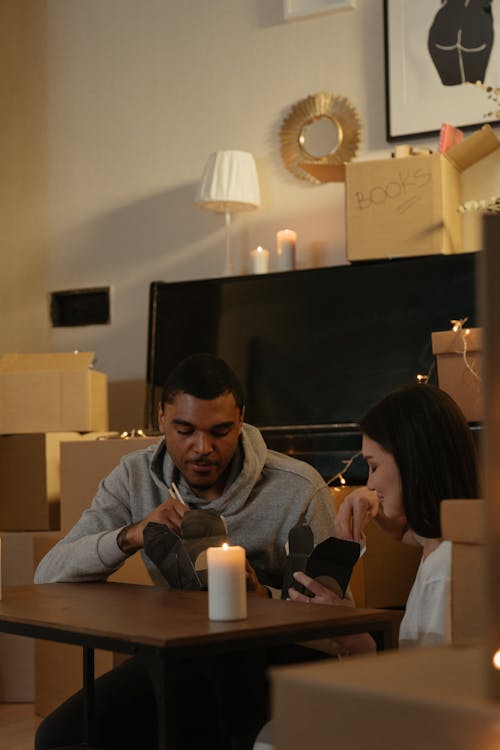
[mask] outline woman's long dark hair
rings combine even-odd
[[[401,475],[403,505],[409,526],[418,534],[427,538],[441,537],[440,514],[441,500],[457,498],[477,498],[480,492],[477,453],[469,425],[455,401],[445,392],[431,385],[413,384],[392,392],[370,410],[360,423],[361,431],[393,455]]]

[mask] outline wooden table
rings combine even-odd
[[[243,650],[368,631],[376,637],[381,649],[395,647],[394,613],[389,611],[312,605],[248,596],[248,618],[242,621],[226,622],[213,622],[208,619],[208,598],[206,592],[183,591],[119,583],[78,583],[34,585],[5,588],[0,603],[0,631],[60,642],[81,645],[83,649],[83,678],[88,746],[93,745],[93,689],[95,648],[133,655],[143,660],[149,669],[153,681],[158,709],[158,750],[175,749],[175,701],[174,690],[176,663],[180,659],[201,654]]]

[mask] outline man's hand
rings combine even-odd
[[[337,513],[335,521],[337,536],[342,539],[363,543],[364,541],[364,533],[367,528],[379,511],[379,503],[376,492],[364,487],[355,490],[344,499]]]
[[[150,522],[154,522],[166,525],[179,535],[180,529],[179,525],[184,514],[190,511],[188,507],[175,498],[170,497],[156,508],[143,519],[139,522],[127,527],[124,531],[123,538],[118,540],[120,548],[125,552],[131,553],[143,548],[144,544],[143,532],[146,525]]]
[[[264,585],[259,582],[257,575],[255,571],[248,561],[246,559],[246,583],[247,591],[255,593],[259,596],[263,598],[269,598],[269,594],[268,590]]]

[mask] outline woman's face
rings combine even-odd
[[[404,514],[401,478],[399,470],[393,455],[385,450],[381,445],[363,434],[362,443],[362,453],[368,465],[369,473],[367,487],[377,493],[378,499],[384,513],[388,517],[398,517]]]

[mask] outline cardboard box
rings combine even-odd
[[[0,436],[0,476],[2,501],[0,505],[0,530],[11,531],[40,530],[51,530],[59,528],[60,465],[60,442],[67,439],[77,440],[78,433],[47,433],[19,435]]]
[[[371,524],[366,531],[366,552],[355,565],[351,579],[350,587],[354,600],[359,607],[388,608],[403,609],[414,581],[421,558],[421,549],[400,543],[392,539],[375,524]],[[337,510],[346,495],[355,490],[353,485],[331,490]]]
[[[482,421],[484,415],[482,381],[482,328],[470,328],[467,335],[464,330],[452,331],[432,332],[432,349],[436,359],[438,385],[454,399],[462,410],[466,418],[470,422]]]
[[[83,511],[90,506],[100,481],[108,475],[126,453],[142,449],[159,441],[161,436],[128,438],[85,436],[86,439],[61,442],[61,532],[52,536],[35,537],[35,560],[37,564],[54,543],[70,530],[79,519]],[[41,716],[46,716],[67,698],[81,688],[82,674],[82,657],[80,647],[37,640],[35,644],[35,712]],[[125,564],[109,580],[148,585],[152,582],[140,555],[136,554],[126,560]],[[123,655],[96,650],[95,661],[95,675],[99,676],[112,668],[123,660]]]
[[[35,680],[34,691],[35,713],[40,716],[45,716],[82,687],[82,648],[75,646],[36,639],[34,646],[35,668]],[[135,554],[126,560],[124,565],[108,580],[145,585],[153,585],[140,554]],[[126,656],[96,649],[95,654],[95,676],[100,676],[122,662]],[[49,550],[63,535],[59,533],[48,535],[36,535],[34,539],[34,552],[35,566]]]
[[[142,449],[159,442],[160,436],[153,437],[138,437],[123,439],[102,439],[67,442],[61,443],[61,530],[65,533],[70,530],[79,519],[83,511],[89,507],[95,495],[100,481],[107,476],[118,463],[124,454]]]
[[[350,162],[346,164],[346,204],[347,258],[352,261],[392,257],[464,252],[461,233],[461,214],[457,211],[461,202],[461,173],[497,149],[500,143],[490,126],[486,125],[478,131],[444,153],[369,161]]]
[[[0,702],[33,702],[35,693],[34,666],[34,639],[4,633],[0,633]],[[33,580],[34,566],[34,554],[33,533],[5,533],[0,533],[1,551],[0,575],[2,587],[32,584]]]
[[[486,506],[484,500],[446,500],[441,505],[441,521],[443,538],[452,542],[452,572],[451,597],[452,642],[457,645],[471,644],[484,641],[487,633],[486,560]]]
[[[331,660],[311,664],[276,668],[271,672],[274,722],[273,740],[276,750],[303,750],[310,747],[316,750],[351,750],[368,747],[372,750],[416,750],[422,748],[429,750],[473,750],[498,747],[499,705],[487,699],[484,677],[486,657],[482,647],[467,647],[433,647],[396,651],[349,658],[339,663]]]
[[[60,528],[59,502],[60,498],[60,446],[67,440],[74,441],[78,440],[95,439],[97,435],[110,433],[97,433],[56,432],[50,433],[0,436],[0,489],[2,500],[0,504],[0,530],[11,531],[44,530],[55,530]]]
[[[88,352],[41,354],[6,354],[0,357],[0,434],[11,434],[41,432],[69,432],[108,431],[108,407],[107,376],[91,368],[94,355]]]

